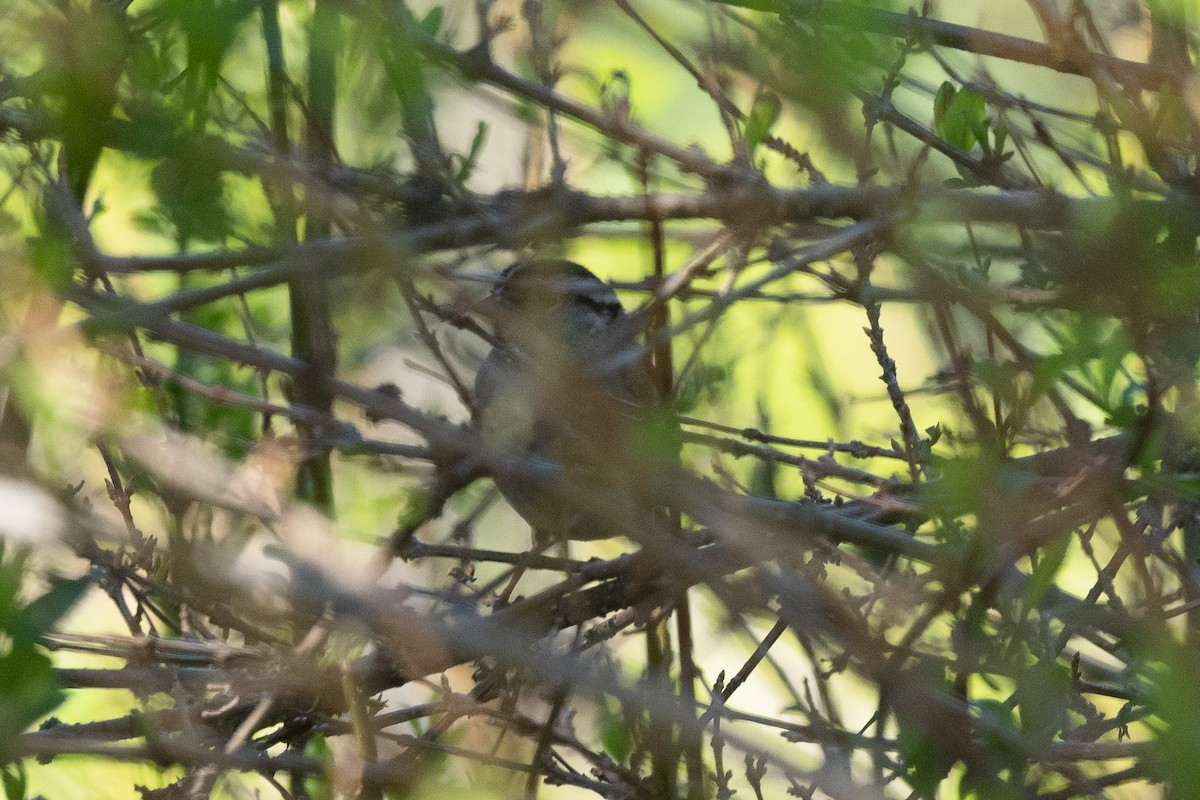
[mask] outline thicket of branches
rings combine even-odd
[[[991,6],[994,31],[948,23],[956,8],[790,0],[407,3],[402,0],[9,0],[0,22],[0,145],[4,268],[0,501],[0,757],[8,797],[103,791],[148,796],[406,797],[465,790],[502,796],[902,798],[1194,797],[1200,795],[1199,508],[1200,215],[1194,21],[1185,2],[1026,2]],[[473,424],[472,376],[493,335],[471,306],[496,271],[528,255],[570,256],[614,284],[641,327],[623,357],[648,360],[683,434],[679,462],[628,477],[662,510],[639,519],[561,466],[490,446]],[[611,510],[613,540],[540,549],[491,484],[502,473],[541,481],[560,498]]]

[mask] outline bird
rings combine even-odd
[[[602,539],[633,534],[631,527],[647,530],[655,522],[644,496],[649,485],[645,473],[675,445],[654,446],[663,415],[648,357],[618,358],[634,348],[639,319],[625,310],[613,289],[584,266],[568,260],[542,258],[519,261],[499,273],[489,294],[479,306],[495,330],[494,346],[477,370],[474,388],[477,422],[486,445],[494,452],[534,457],[562,468],[572,492],[552,491],[545,478],[520,470],[498,470],[493,477],[499,492],[533,529],[535,543]]]

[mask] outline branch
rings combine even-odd
[[[1156,90],[1169,77],[1156,65],[1117,58],[1107,54],[1089,53],[1086,58],[1073,58],[1071,54],[1039,42],[919,16],[913,12],[905,14],[845,3],[819,2],[812,0],[712,0],[724,5],[739,6],[777,14],[786,9],[788,14],[822,24],[915,40],[975,54],[1044,67],[1068,74],[1090,76],[1096,65],[1101,65],[1116,79],[1133,89]]]

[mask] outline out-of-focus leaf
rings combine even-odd
[[[91,582],[88,576],[74,579],[56,577],[51,579],[51,588],[26,606],[14,619],[12,624],[7,631],[17,645],[33,645],[40,636],[52,630],[55,624],[66,615],[85,593]]]
[[[956,88],[950,81],[944,81],[940,86],[934,98],[934,129],[940,136],[944,127],[947,111],[957,92]]]
[[[129,34],[126,16],[115,3],[65,4],[60,5],[62,16],[48,17],[44,22],[46,28],[54,31],[55,49],[49,56],[51,81],[62,100],[62,155],[71,189],[76,201],[82,203],[103,147],[124,70]]]
[[[1024,370],[1014,363],[991,360],[980,360],[974,362],[971,366],[972,371],[982,384],[995,394],[999,399],[1011,405],[1017,401],[1020,389],[1020,376]]]
[[[52,578],[50,588],[28,604],[21,606],[20,595],[27,550],[21,549],[14,554],[6,554],[7,547],[0,550],[0,642],[8,642],[7,651],[0,658],[0,764],[14,756],[9,750],[23,731],[62,702],[65,696],[58,685],[49,657],[35,649],[39,638],[51,630],[79,599],[89,584],[89,579]],[[23,785],[23,777],[5,772],[3,778],[6,791],[12,798],[14,786]]]
[[[729,372],[727,368],[721,365],[709,364],[698,364],[689,373],[678,389],[676,402],[678,410],[682,413],[686,413],[696,408],[699,404],[716,396],[726,384]]]
[[[151,183],[165,216],[173,223],[180,241],[221,241],[229,234],[231,225],[224,198],[224,190],[219,164],[194,143],[182,143],[176,152],[156,166],[152,172]]]
[[[304,755],[309,758],[315,760],[323,765],[327,774],[331,772],[333,767],[333,754],[324,735],[318,735],[308,740],[305,746]],[[333,788],[331,782],[321,776],[305,776],[304,785],[308,796],[314,800],[333,800]]]
[[[10,749],[17,743],[19,734],[60,704],[65,696],[57,683],[49,657],[31,647],[15,647],[0,658],[0,762],[11,758],[13,754]]]
[[[0,209],[0,237],[7,237],[17,233],[20,229],[20,222],[10,213],[4,209]]]
[[[1040,359],[1034,364],[1031,372],[1033,377],[1033,392],[1040,396],[1050,387],[1055,385],[1072,366],[1076,366],[1076,359],[1066,353],[1051,353]]]
[[[1120,403],[1112,408],[1108,417],[1105,422],[1113,427],[1131,431],[1138,423],[1140,415],[1137,407],[1130,403]]]
[[[745,126],[745,137],[751,156],[768,136],[780,117],[782,105],[778,96],[768,91],[760,90],[748,115]]]
[[[946,778],[957,759],[954,755],[948,753],[945,747],[919,722],[900,716],[897,740],[901,761],[909,767],[906,778],[910,786],[922,796],[932,796],[942,780]]]
[[[607,753],[618,763],[625,763],[633,745],[633,739],[627,721],[618,714],[614,714],[606,705],[601,705],[599,714],[600,736],[602,745]]]
[[[243,458],[259,435],[256,415],[249,410],[232,404],[224,405],[207,402],[188,392],[178,392],[177,399],[191,423],[204,431],[206,437],[220,445],[225,455],[234,458]],[[254,373],[229,362],[204,359],[181,359],[177,367],[182,373],[209,385],[226,386],[243,393],[254,394],[260,389]],[[219,330],[234,323],[235,317],[227,307],[220,309],[211,305],[207,312],[198,314],[191,321],[213,330]],[[178,384],[169,380],[166,385],[170,391],[175,392]]]
[[[431,38],[436,37],[441,28],[444,16],[444,6],[435,6],[418,22],[418,27],[423,34]]]
[[[1169,800],[1183,800],[1197,796],[1200,785],[1200,760],[1196,756],[1196,742],[1200,741],[1200,669],[1190,646],[1161,639],[1149,643],[1145,684],[1149,694],[1150,725],[1156,739],[1156,762],[1167,785],[1165,797]]]
[[[749,481],[749,489],[755,496],[774,498],[778,497],[778,481],[779,465],[774,459],[755,459],[752,464]],[[760,398],[757,407],[757,423],[759,430],[767,431],[772,429],[771,420],[767,410],[765,398]]]
[[[27,552],[28,547],[14,548],[16,552],[9,557],[5,557],[7,548],[5,540],[0,538],[0,631],[7,631],[12,619],[18,610],[18,600]]]
[[[639,416],[633,431],[631,444],[636,454],[648,463],[670,463],[676,459],[682,444],[682,435],[678,424],[673,414],[662,411],[651,410]]]
[[[478,126],[467,155],[463,160],[456,176],[456,181],[461,184],[469,179],[475,168],[480,154],[486,141],[489,130],[488,122],[481,121]]]
[[[1004,124],[998,123],[993,130],[993,152],[999,155],[1003,154],[1005,145],[1006,145],[1008,136],[1008,129]]]
[[[167,67],[156,48],[154,42],[143,33],[130,35],[130,45],[127,61],[126,73],[133,86],[148,91],[158,90],[167,76]]]
[[[978,709],[981,717],[1008,730],[1014,735],[1018,733],[1017,722],[1012,710],[1008,705],[1000,701],[989,699],[982,699],[971,704]]]
[[[935,130],[946,142],[969,152],[979,140],[979,134],[986,130],[987,123],[985,102],[982,96],[967,89],[962,89],[953,93],[947,103],[941,89],[935,99]],[[945,103],[944,110],[938,115],[938,103]]]
[[[1102,391],[1105,398],[1109,397],[1117,374],[1125,360],[1133,352],[1132,343],[1125,331],[1119,328],[1114,328],[1110,336],[1105,338],[1100,359],[1101,370],[1099,387]]]
[[[258,3],[251,0],[163,0],[163,7],[167,17],[178,24],[185,37],[189,70],[193,71],[191,84],[201,91],[201,102],[213,85],[224,61],[248,17],[258,9]]]
[[[936,445],[941,439],[944,433],[944,430],[940,422],[934,425],[926,428],[925,432],[928,436],[928,444],[930,448]]]
[[[1048,659],[1044,659],[1019,673],[1015,694],[1020,712],[1021,727],[1027,736],[1032,736],[1039,740],[1048,741],[1069,724],[1067,696],[1073,689],[1072,679],[1066,668]]]
[[[982,699],[971,704],[978,710],[980,718],[988,723],[982,728],[982,739],[986,744],[989,755],[1011,770],[1021,769],[1026,764],[1026,754],[1013,742],[1019,742],[1021,734],[1013,709],[1007,704],[1001,701],[989,699]],[[975,776],[968,773],[964,778],[964,783],[972,787],[972,791],[991,785],[991,780],[981,781]]]
[[[0,771],[0,783],[3,787],[6,800],[21,800],[25,797],[27,789],[27,778],[23,763],[18,761],[4,766]]]
[[[34,272],[42,278],[50,289],[60,295],[65,293],[71,286],[77,264],[76,259],[69,240],[62,230],[54,227],[47,227],[41,235],[31,238],[28,242],[28,250]]]
[[[1072,540],[1071,536],[1061,534],[1040,550],[1039,560],[1033,569],[1024,591],[1024,600],[1027,608],[1036,608],[1055,579],[1064,562]]]
[[[436,157],[437,137],[434,116],[434,103],[426,81],[416,42],[424,32],[405,4],[396,2],[391,11],[378,46],[378,51],[393,90],[400,104],[403,127],[414,149],[414,155],[419,163],[428,158]]]

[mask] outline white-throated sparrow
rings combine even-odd
[[[573,492],[549,491],[543,480],[519,474],[496,474],[496,485],[515,510],[533,527],[537,541],[598,539],[631,533],[629,525],[651,524],[650,516],[638,510],[647,507],[637,496],[645,488],[644,471],[653,468],[654,452],[664,450],[654,442],[653,408],[657,405],[649,365],[644,359],[612,369],[612,355],[630,343],[637,328],[610,287],[581,265],[565,260],[541,259],[519,262],[501,272],[481,309],[494,325],[497,343],[476,374],[475,393],[479,426],[490,449],[542,457],[562,467]]]

